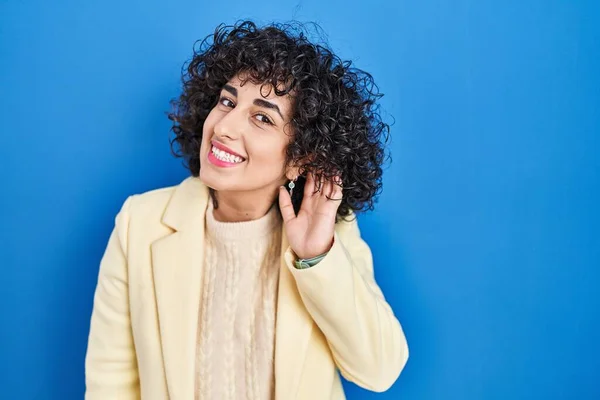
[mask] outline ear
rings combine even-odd
[[[298,177],[299,175],[299,168],[294,166],[295,167],[288,167],[285,175],[287,180],[292,180]]]
[[[287,180],[292,180],[300,175],[300,167],[298,166],[302,165],[302,161],[300,160],[296,160],[291,163],[293,164],[288,164],[285,171],[285,176]]]
[[[304,158],[295,161],[294,164],[290,165],[286,168],[286,173],[285,173],[287,180],[291,180],[299,176],[301,171],[300,165],[301,167],[311,160],[313,156],[309,155]]]

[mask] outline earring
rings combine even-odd
[[[297,179],[297,177],[295,178],[289,182],[288,186],[290,190],[289,191],[290,197],[292,196],[294,187],[295,187],[295,182]]]

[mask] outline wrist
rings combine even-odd
[[[329,246],[321,251],[302,255],[294,252],[294,253],[298,259],[305,260],[316,258],[322,256],[323,256],[329,252],[333,246],[334,242],[334,238],[333,237],[329,245]]]

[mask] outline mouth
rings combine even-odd
[[[238,157],[242,159],[246,159],[241,154],[237,153],[232,149],[220,142],[215,140],[211,140],[211,145],[212,145],[211,149],[213,152],[216,148],[217,151],[223,152],[223,155],[227,155],[235,157]]]
[[[219,167],[234,167],[244,163],[246,159],[240,156],[229,153],[220,149],[213,145],[209,151],[207,157],[209,162]]]

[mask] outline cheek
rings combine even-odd
[[[209,142],[213,135],[214,130],[214,126],[217,121],[217,113],[212,110],[209,114],[206,119],[203,125],[202,134],[202,140],[201,147],[203,148],[207,147]]]
[[[213,130],[217,118],[217,114],[214,109],[212,110],[211,110],[206,119],[203,125],[203,135],[206,136],[206,134],[210,134]]]
[[[252,141],[252,147],[249,143],[247,146],[248,153],[253,162],[254,165],[258,166],[262,169],[269,170],[280,170],[285,162],[285,149],[280,141],[267,141],[263,139],[261,140]]]

